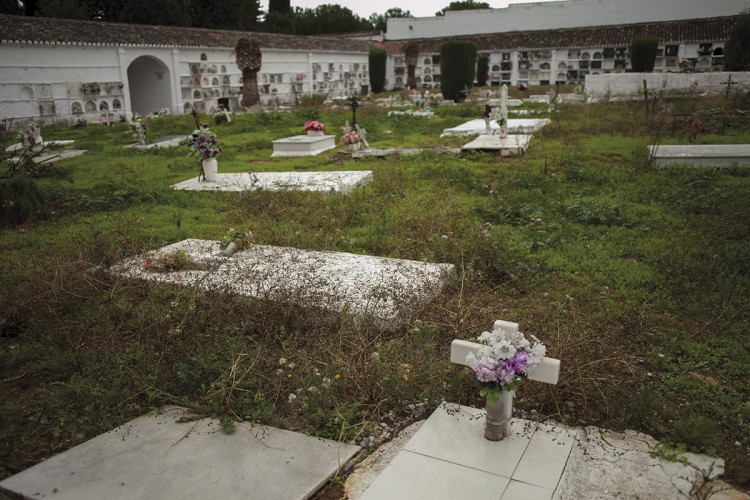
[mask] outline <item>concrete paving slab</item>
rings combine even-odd
[[[519,156],[525,153],[528,148],[532,135],[518,134],[510,134],[503,139],[498,135],[481,135],[463,146],[461,150],[475,150],[498,151],[503,156]]]
[[[202,419],[194,422],[176,423],[177,419],[189,415],[186,409],[172,407],[157,415],[141,417],[56,456],[1,482],[0,486],[31,498],[52,498],[60,500],[102,499],[115,500],[147,499],[152,500],[172,500],[180,498],[212,499],[302,499],[311,496],[350,459],[359,451],[359,447],[266,426],[237,425],[234,434],[224,434],[217,419]]]
[[[508,119],[508,132],[511,134],[528,134],[537,131],[551,122],[545,118],[519,118],[517,119]],[[464,136],[486,134],[487,131],[484,119],[474,119],[452,128],[444,129],[440,137],[457,136]],[[490,131],[499,131],[500,127],[496,122],[490,122]]]
[[[331,135],[300,135],[272,141],[273,150],[272,157],[289,157],[312,156],[320,154],[336,147],[335,136]]]
[[[177,146],[188,138],[188,136],[178,135],[171,135],[162,137],[149,141],[147,141],[145,145],[137,143],[124,146],[124,148],[131,148],[141,150],[145,150],[155,148],[169,148]]]
[[[62,151],[42,153],[34,157],[33,161],[36,164],[41,164],[45,163],[50,164],[65,159],[79,156],[88,152],[88,150],[62,150]],[[18,157],[14,157],[7,160],[10,162],[18,162],[20,158]]]
[[[40,144],[37,143],[36,147],[48,148],[53,147],[67,146],[74,143],[74,140],[54,140],[50,141],[44,141]],[[5,149],[6,152],[12,152],[25,149],[22,143],[18,142],[10,146]]]
[[[686,164],[698,166],[708,166],[723,167],[735,165],[742,166],[750,166],[750,144],[726,144],[722,145],[653,145],[649,147],[656,166],[661,167],[673,164]]]
[[[461,148],[452,148],[445,147],[441,148],[400,148],[378,149],[371,148],[366,150],[356,151],[352,153],[352,158],[373,157],[382,157],[394,155],[415,155],[427,151],[443,154],[456,154],[461,152]]]
[[[199,176],[176,184],[172,188],[179,190],[210,191],[225,191],[242,192],[256,190],[282,191],[293,190],[349,193],[358,187],[363,186],[372,181],[373,177],[372,171],[336,171],[332,172],[260,172],[238,173],[218,173],[216,182],[199,181]]]
[[[652,498],[667,499],[692,498],[689,493],[702,485],[704,473],[709,479],[708,488],[721,484],[716,478],[723,473],[723,459],[688,453],[682,454],[688,463],[672,462],[650,455],[657,443],[652,437],[632,431],[615,432],[594,428],[572,428],[551,423],[537,423],[521,419],[512,419],[512,434],[499,442],[487,441],[483,436],[485,410],[444,403],[425,421],[394,459],[392,449],[387,456],[390,462],[374,480],[362,474],[352,474],[345,487],[351,500],[380,498],[399,499],[413,498],[448,499],[474,497],[460,492],[462,486],[472,489],[477,476],[493,488],[494,499],[505,500],[571,499]],[[450,478],[458,484],[445,485],[443,477]],[[457,473],[460,467],[470,470],[471,474]],[[376,469],[377,465],[367,463],[367,469]],[[364,489],[359,483],[365,478]],[[731,490],[742,498],[742,493]]]
[[[389,320],[397,319],[404,308],[434,297],[455,272],[453,264],[437,264],[408,260],[335,252],[301,250],[297,248],[254,245],[229,257],[222,256],[218,241],[188,239],[162,248],[148,255],[142,255],[127,259],[111,267],[109,271],[122,276],[159,282],[201,287],[202,289],[309,306],[315,306],[336,311],[346,311],[362,317]],[[171,272],[155,272],[144,269],[146,258],[169,254],[181,250],[190,256],[193,267]]]

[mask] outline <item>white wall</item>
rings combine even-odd
[[[450,36],[569,28],[706,18],[736,15],[750,6],[747,0],[567,0],[555,2],[512,4],[506,8],[498,9],[462,11],[448,11],[445,16],[418,18],[388,18],[385,39],[392,40],[446,37]]]
[[[636,73],[588,75],[585,82],[585,92],[588,99],[594,101],[611,98],[616,99],[642,99],[643,80],[646,80],[650,95],[655,92],[664,91],[689,92],[699,95],[704,93],[715,94],[726,92],[727,85],[723,85],[731,77],[731,81],[737,84],[731,86],[733,91],[739,89],[750,90],[750,72],[715,72],[711,73]]]

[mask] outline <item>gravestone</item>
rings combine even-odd
[[[179,145],[188,138],[187,136],[177,135],[171,135],[169,136],[165,136],[149,141],[142,143],[129,144],[124,146],[124,148],[131,148],[141,150],[145,150],[155,148],[168,148],[175,147]]]
[[[507,119],[508,134],[527,134],[535,132],[550,123],[550,119],[519,118],[515,119]],[[482,118],[467,121],[459,126],[444,129],[440,137],[465,136],[486,134],[486,121]],[[490,127],[492,131],[499,131],[500,127],[497,123],[491,122]]]
[[[304,135],[299,135],[272,141],[273,149],[272,157],[286,157],[315,156],[336,147],[335,140],[335,136],[331,135],[314,136]]]
[[[241,192],[257,190],[282,191],[296,190],[332,193],[336,192],[346,194],[351,192],[358,187],[368,184],[373,178],[372,171],[327,171],[323,172],[259,172],[237,173],[218,173],[216,181],[208,183],[199,181],[199,176],[176,184],[172,187],[177,190],[206,191]]]
[[[560,361],[556,359],[544,357],[529,375],[527,379],[551,384],[557,384],[559,377]],[[482,344],[460,340],[454,340],[451,345],[451,362],[466,366],[469,366],[468,355],[477,353],[483,346]],[[512,399],[514,395],[514,391],[503,391],[503,398],[506,398],[506,403],[504,407],[505,413],[503,417],[504,435],[510,434],[510,421],[512,413]],[[502,328],[509,335],[518,334],[518,324],[501,320],[497,320],[494,325],[494,328]]]

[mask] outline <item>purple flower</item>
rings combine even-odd
[[[216,144],[217,142],[216,136],[212,136],[210,139],[210,141],[212,144]]]
[[[517,351],[517,352],[512,361],[514,370],[517,375],[525,374],[531,366],[533,361],[532,357],[528,352],[524,351]]]
[[[202,126],[202,128],[207,129],[208,129],[209,126],[208,123],[203,123]]]
[[[207,140],[205,135],[202,135],[198,138],[199,142],[206,142],[206,140]]]
[[[211,156],[211,151],[209,149],[205,149],[204,148],[203,153],[206,158],[210,158]]]

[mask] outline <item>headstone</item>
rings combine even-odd
[[[336,147],[335,140],[335,136],[331,135],[314,136],[306,135],[298,135],[282,139],[272,141],[273,150],[272,157],[288,157],[311,156],[317,155]]]
[[[358,187],[363,186],[372,181],[372,171],[335,171],[313,172],[294,172],[258,172],[236,173],[219,173],[215,182],[208,183],[199,181],[197,177],[175,184],[173,188],[179,190],[204,191],[242,192],[257,190],[280,191],[289,191],[293,190],[348,194]]]
[[[508,90],[507,85],[503,84],[501,88],[500,118],[498,119],[498,123],[500,126],[500,138],[507,137],[508,131]]]

